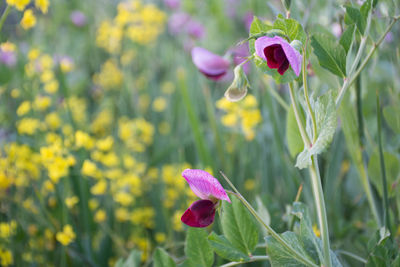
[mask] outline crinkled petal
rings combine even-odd
[[[181,217],[181,221],[187,225],[193,227],[206,227],[210,225],[214,220],[215,214],[215,203],[209,200],[197,200],[189,207]]]
[[[199,47],[194,47],[191,52],[193,62],[196,66],[203,74],[212,79],[217,80],[221,79],[225,75],[229,68],[229,61],[220,56],[213,53],[203,48]]]
[[[284,39],[278,36],[271,37],[265,36],[258,38],[255,42],[255,46],[256,54],[263,59],[267,61],[266,54],[265,56],[264,49],[266,48],[277,44],[281,45],[282,48],[296,76],[299,76],[301,70],[302,58],[301,54],[294,48]]]
[[[203,170],[195,169],[187,169],[183,171],[182,175],[188,183],[191,189],[196,195],[202,199],[210,199],[214,198],[231,202],[227,194],[222,186],[217,179],[207,172]]]

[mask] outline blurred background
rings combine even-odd
[[[301,200],[312,205],[312,196],[306,173],[294,168],[295,155],[286,148],[292,132],[286,132],[286,124],[294,123],[293,118],[287,120],[288,99],[285,86],[279,86],[249,63],[247,68],[251,89],[244,100],[233,104],[222,97],[232,80],[235,59],[248,57],[247,45],[237,47],[237,43],[246,38],[254,14],[267,21],[273,21],[278,13],[284,13],[281,1],[206,0],[202,1],[178,0],[151,1],[59,0],[2,0],[0,13],[9,15],[2,20],[0,60],[0,266],[113,266],[119,258],[126,258],[132,250],[139,252],[143,266],[150,266],[153,250],[158,246],[164,247],[179,260],[183,257],[184,226],[179,219],[195,197],[180,174],[185,168],[202,168],[220,178],[219,171],[223,171],[252,203],[257,195],[267,209],[271,224],[278,232],[283,231],[289,223],[286,204],[293,202],[299,189],[303,185]],[[338,132],[330,149],[321,159],[321,170],[324,181],[333,246],[363,251],[367,237],[370,212],[355,169],[350,163],[343,134]],[[323,31],[339,37],[343,27],[343,1],[310,1],[293,1],[291,16],[299,20],[307,31]],[[393,96],[399,97],[399,61],[398,34],[391,34],[383,45],[379,62],[375,59],[375,69],[365,84],[372,87],[385,86],[391,88]],[[192,61],[190,51],[197,45],[231,60],[233,66],[223,80],[217,82],[209,80],[197,70]],[[315,58],[311,58],[310,71],[319,78],[310,77],[310,85],[315,94],[340,85],[337,79],[319,66]],[[365,90],[364,116],[375,116],[374,91]],[[383,17],[391,12],[396,1],[382,1],[380,11]],[[376,22],[375,29],[383,29],[385,24],[384,20]],[[372,137],[376,132],[375,123],[368,124]],[[394,164],[398,163],[398,150],[394,149]],[[399,139],[389,131],[388,139],[394,137],[399,148]],[[218,222],[213,227],[218,231]]]

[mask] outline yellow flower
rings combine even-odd
[[[21,94],[19,89],[15,88],[11,90],[11,97],[14,98],[18,98],[20,95]]]
[[[160,97],[156,98],[153,102],[152,107],[155,112],[162,112],[166,109],[167,105],[167,102],[165,98],[163,97]]]
[[[72,208],[79,202],[79,198],[77,196],[73,196],[65,199],[65,203],[67,206],[67,207],[71,209]]]
[[[54,112],[49,114],[45,117],[45,121],[47,125],[48,125],[50,129],[55,130],[59,128],[61,124],[61,121],[57,113]]]
[[[29,101],[25,101],[21,103],[18,108],[16,113],[17,113],[18,116],[22,116],[29,112],[31,108],[31,103]]]
[[[48,69],[47,69],[45,70],[44,70],[40,77],[41,82],[46,83],[54,79],[54,72],[52,70]]]
[[[32,61],[36,59],[40,56],[40,50],[36,48],[31,49],[28,53],[28,58],[31,62]]]
[[[94,78],[94,82],[102,87],[107,90],[116,89],[118,89],[121,85],[123,81],[123,74],[121,70],[120,70],[115,62],[111,60],[108,60],[103,64],[101,68],[100,73],[94,75],[93,80]]]
[[[24,118],[17,123],[17,129],[19,134],[22,134],[33,135],[39,127],[40,125],[40,121],[36,119],[32,118]]]
[[[93,186],[92,186],[91,190],[90,190],[93,195],[101,195],[105,193],[107,189],[107,184],[105,180],[101,180],[98,182]]]
[[[13,265],[13,256],[10,250],[0,248],[0,260],[1,266],[3,266],[5,267]]]
[[[108,136],[107,138],[101,139],[96,142],[96,146],[99,150],[106,151],[110,150],[112,148],[114,141],[112,136]]]
[[[118,221],[123,222],[129,220],[129,214],[128,209],[120,207],[122,208],[117,208],[115,214],[116,218]]]
[[[251,191],[255,189],[256,185],[256,181],[253,179],[249,179],[245,181],[244,186],[247,191]]]
[[[35,4],[36,8],[40,9],[42,13],[46,14],[48,12],[48,8],[50,3],[49,4],[49,0],[35,0]]]
[[[133,201],[133,197],[129,194],[126,192],[125,192],[121,191],[123,192],[118,192],[115,196],[115,201],[123,206],[127,206],[131,204]]]
[[[11,6],[15,6],[17,10],[21,11],[25,9],[25,7],[29,4],[30,0],[6,0],[7,4]]]
[[[45,91],[50,94],[53,94],[57,92],[59,88],[59,84],[57,80],[50,80],[50,81],[45,83],[44,88]]]
[[[31,28],[35,26],[36,22],[36,18],[31,9],[29,9],[25,11],[22,19],[20,23],[22,27],[22,28],[26,30]],[[29,3],[29,0],[28,1]]]
[[[165,233],[157,232],[155,235],[155,239],[157,243],[161,243],[165,242],[166,238],[166,237]]]
[[[98,223],[104,222],[106,219],[106,213],[105,211],[101,209],[102,210],[99,210],[95,213],[94,218],[94,220]]]
[[[56,237],[57,241],[61,243],[62,245],[66,246],[73,242],[75,240],[76,236],[74,232],[72,227],[69,225],[65,225],[62,232],[58,232],[56,235]]]
[[[3,52],[13,52],[17,49],[16,48],[15,44],[12,43],[8,41],[7,41],[3,43],[1,43],[0,47]]]
[[[318,237],[320,237],[321,234],[319,228],[318,230],[318,226],[314,224],[312,227],[314,234]]]
[[[37,96],[35,99],[34,103],[34,107],[38,110],[40,111],[44,111],[50,106],[51,102],[51,98],[46,96]]]
[[[86,133],[78,130],[75,134],[75,145],[79,148],[83,147],[89,150],[89,149],[93,148],[94,144],[94,142],[92,138]]]
[[[62,72],[66,73],[72,71],[74,68],[74,64],[72,60],[68,58],[65,58],[65,57],[60,60],[60,67]]]
[[[81,173],[84,175],[94,177],[98,177],[99,175],[99,170],[97,168],[96,164],[91,161],[87,159],[83,162]]]

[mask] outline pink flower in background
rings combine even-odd
[[[244,43],[232,49],[231,51],[233,55],[233,62],[235,66],[238,65],[248,59],[246,58],[249,57],[248,43]],[[247,62],[243,64],[243,70],[247,75],[250,71],[250,62]]]
[[[205,49],[200,47],[194,47],[191,52],[193,62],[199,70],[201,72],[210,79],[217,81],[224,77],[229,69],[230,64],[228,60]]]
[[[17,60],[16,55],[14,51],[3,51],[1,48],[0,50],[0,62],[9,67],[12,67],[16,65]]]
[[[178,12],[180,13],[174,13],[174,14],[170,16],[168,23],[168,28],[170,33],[174,35],[178,34],[185,31],[185,27],[186,25],[190,20],[191,19],[189,14],[182,12]]]
[[[71,12],[70,17],[70,19],[75,26],[80,27],[84,27],[82,26],[86,25],[86,18],[85,14],[80,11],[76,10],[76,11]]]
[[[186,169],[182,174],[188,183],[192,191],[202,200],[194,201],[181,217],[181,221],[187,225],[193,227],[208,227],[214,220],[216,208],[220,200],[225,200],[231,202],[227,194],[217,179],[207,172],[202,170],[194,169]]]
[[[244,15],[243,20],[243,22],[247,31],[250,31],[250,27],[254,18],[254,14],[252,12],[248,12]]]
[[[190,20],[187,24],[186,26],[186,30],[189,35],[196,39],[200,39],[204,36],[205,32],[203,25],[199,22],[194,20]]]
[[[265,37],[258,38],[255,42],[255,46],[256,54],[263,59],[267,61],[268,67],[272,69],[277,69],[278,73],[282,76],[288,69],[290,65],[296,75],[296,76],[300,76],[302,57],[298,51],[290,45],[287,41],[282,38],[278,36],[271,37],[263,36]]]

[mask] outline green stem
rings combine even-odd
[[[363,263],[364,264],[368,263],[367,262],[367,260],[359,256],[347,251],[339,250],[337,250],[334,252],[348,256],[358,261]]]
[[[291,83],[289,83],[289,88],[291,101],[293,108],[295,116],[301,136],[305,146],[308,148],[310,147],[310,141],[308,136],[302,123],[297,105],[297,104],[294,97],[294,91],[293,84]]]
[[[7,5],[7,6],[4,11],[0,19],[0,32],[1,32],[3,25],[10,12],[12,8],[10,5]]]
[[[324,266],[331,267],[330,246],[328,226],[326,211],[320,174],[317,159],[317,155],[313,155],[311,158],[312,160],[312,164],[309,169],[311,177],[313,193],[316,206],[320,230],[321,230],[321,234],[323,246]]]
[[[377,49],[384,39],[385,37],[400,17],[400,16],[395,16],[382,35],[378,40],[376,43],[374,43],[368,54],[355,73],[351,75],[349,75],[349,78],[344,80],[343,86],[342,86],[336,99],[336,107],[338,108],[344,95],[347,90],[352,84],[361,72],[365,67],[374,53],[376,49]]]
[[[307,79],[306,64],[306,53],[307,43],[306,43],[304,48],[303,49],[303,56],[302,69],[302,73],[304,93],[308,109],[311,117],[313,129],[313,142],[314,144],[317,138],[317,128],[315,115],[312,109],[309,98],[308,91]]]
[[[378,91],[376,93],[377,119],[377,129],[379,153],[380,165],[382,179],[383,193],[384,206],[383,213],[383,219],[385,227],[391,232],[391,229],[389,213],[388,193],[387,186],[387,182],[385,166],[383,151],[382,145],[381,128],[381,112],[379,96]]]
[[[269,257],[267,256],[251,256],[250,260],[249,261],[237,262],[232,262],[219,266],[221,267],[225,267],[234,266],[247,263],[259,261],[264,261],[269,260]]]
[[[223,177],[232,188],[235,192],[235,193],[231,192],[227,192],[233,194],[245,205],[245,206],[261,225],[269,232],[271,236],[291,253],[293,257],[294,258],[300,262],[308,266],[312,266],[317,267],[317,265],[312,262],[308,259],[306,258],[293,248],[277,233],[266,223],[263,220],[254,209],[240,193],[223,172],[219,171]]]

